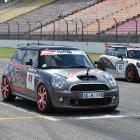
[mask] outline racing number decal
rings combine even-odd
[[[28,89],[34,90],[34,86],[35,76],[33,73],[27,72],[27,76],[26,83],[28,85],[26,85]]]
[[[117,73],[119,73],[123,74],[124,72],[124,61],[118,61],[116,65],[116,69]]]

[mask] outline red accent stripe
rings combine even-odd
[[[21,68],[18,64],[14,63],[11,61],[7,64],[10,64],[14,66],[19,68],[20,70]]]
[[[12,90],[13,89],[24,94],[27,94],[27,88],[20,88],[15,86],[10,86]]]

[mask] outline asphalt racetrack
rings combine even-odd
[[[68,111],[61,113],[56,112],[43,114],[40,113],[37,108],[36,103],[18,98],[13,102],[8,103],[3,101],[0,92],[0,140],[140,140],[140,82],[129,83],[124,80],[117,80],[120,90],[120,103],[118,107],[115,111],[111,112],[100,110],[96,110]],[[5,68],[6,64],[9,60],[4,59],[0,59],[0,85],[1,83],[1,77]]]

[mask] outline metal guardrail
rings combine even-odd
[[[83,21],[82,20],[78,21],[73,24],[74,29],[73,31],[69,28],[72,23],[66,21],[64,25],[60,24],[60,30],[57,30],[56,31],[55,24],[54,22],[52,25],[51,30],[48,30],[44,31],[41,22],[40,24],[41,28],[38,30],[34,32],[30,32],[30,31],[33,26],[33,24],[28,22],[24,24],[18,23],[14,25],[14,31],[12,25],[12,24],[7,23],[7,27],[3,27],[5,28],[3,29],[0,28],[0,39],[10,39],[15,40],[13,39],[24,40],[34,40],[38,39],[42,40],[46,40],[65,41],[73,41],[77,42],[78,41],[83,42],[81,41],[96,42],[106,42],[104,41],[111,42],[123,42],[140,43],[140,31],[138,27],[138,25],[140,22],[139,18],[137,18],[133,20],[133,25],[130,26],[128,30],[127,29],[121,29],[120,31],[120,27],[117,26],[113,28],[109,31],[104,31],[106,32],[102,33],[98,29],[98,33],[94,31],[90,30],[90,31],[81,30],[79,33],[78,27],[82,25]],[[26,31],[21,30],[23,26],[21,25],[23,24],[23,25],[27,24],[26,25],[28,24],[28,28],[26,28]],[[66,26],[65,30],[61,30],[62,27]],[[100,29],[100,23],[99,21],[98,26]],[[130,33],[130,28],[132,29]]]

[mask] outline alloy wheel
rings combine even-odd
[[[38,107],[40,110],[44,110],[46,106],[47,100],[47,93],[46,88],[42,85],[41,85],[38,90],[37,97],[37,101]]]
[[[2,96],[5,100],[8,96],[9,88],[9,83],[7,78],[5,76],[2,80],[1,89]]]

